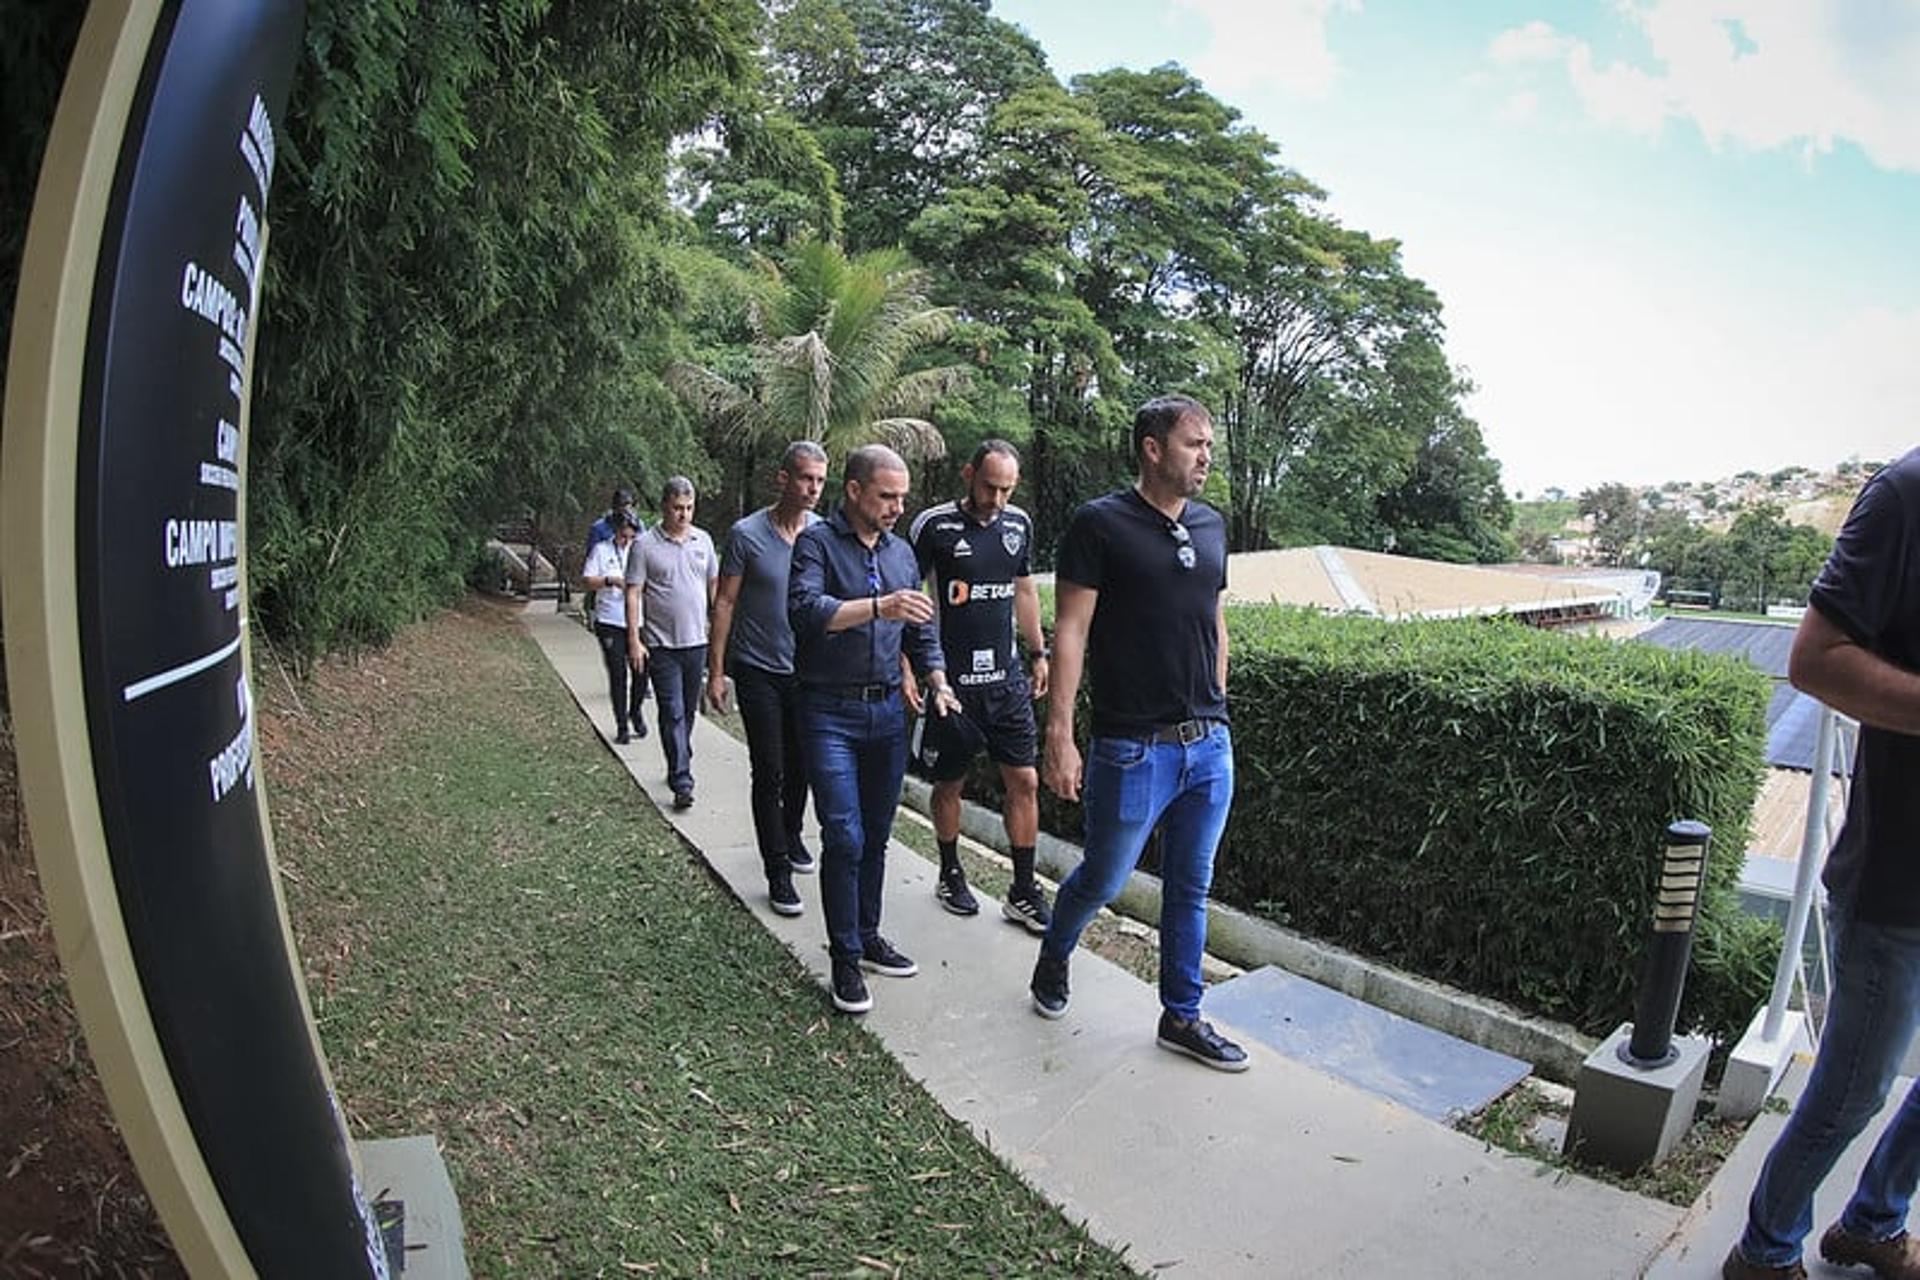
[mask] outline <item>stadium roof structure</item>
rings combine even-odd
[[[1339,613],[1355,613],[1395,620],[1509,615],[1540,624],[1589,619],[1618,612],[1626,599],[1616,585],[1562,580],[1474,565],[1465,565],[1326,545],[1234,554],[1229,558],[1227,602],[1233,604],[1291,604]]]
[[[1788,660],[1796,627],[1775,623],[1698,618],[1668,617],[1635,637],[1636,641],[1670,649],[1727,654],[1744,658],[1773,679],[1773,689],[1766,715],[1768,737],[1766,755],[1768,766],[1812,772],[1820,704],[1787,683]],[[1835,759],[1835,772],[1849,772],[1850,760]]]

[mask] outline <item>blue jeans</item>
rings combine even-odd
[[[1203,739],[1188,746],[1130,738],[1094,738],[1086,756],[1082,799],[1085,840],[1084,858],[1061,885],[1041,951],[1047,957],[1066,960],[1093,916],[1117,896],[1136,867],[1149,835],[1159,826],[1162,832],[1159,987],[1163,1008],[1185,1021],[1198,1016],[1203,989],[1202,968],[1206,931],[1206,904],[1216,851],[1227,821],[1234,786],[1231,736],[1227,725],[1215,724]]]
[[[669,785],[675,794],[692,792],[694,783],[691,771],[691,733],[704,682],[707,646],[702,645],[682,648],[649,648],[648,670],[656,697],[660,737],[668,771]]]
[[[836,959],[857,959],[879,932],[887,846],[905,772],[907,725],[902,697],[897,690],[881,702],[864,702],[803,689],[800,701],[800,722],[806,767],[821,832],[819,881],[831,955]]]
[[[1839,919],[1845,912],[1835,911],[1833,993],[1816,1060],[1805,1091],[1767,1157],[1749,1203],[1749,1220],[1738,1247],[1748,1261],[1762,1266],[1788,1266],[1801,1257],[1803,1241],[1812,1227],[1813,1195],[1843,1152],[1883,1105],[1920,1017],[1920,927],[1885,926]],[[1902,1231],[1920,1172],[1920,1086],[1917,1082],[1883,1132],[1839,1221],[1847,1232],[1867,1239],[1882,1240]]]

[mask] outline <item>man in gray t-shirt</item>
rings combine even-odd
[[[826,478],[827,456],[817,443],[801,440],[788,446],[776,475],[776,502],[737,521],[728,535],[714,604],[712,635],[707,661],[709,702],[723,702],[728,674],[733,680],[750,751],[751,805],[757,841],[768,880],[770,906],[781,915],[799,915],[803,909],[791,876],[814,871],[814,860],[800,839],[807,784],[798,731],[798,691],[794,675],[794,641],[787,613],[787,589],[793,542],[802,530],[819,520],[814,511]]]
[[[637,538],[629,550],[626,573],[628,643],[632,662],[647,666],[656,697],[660,735],[676,810],[692,806],[691,733],[706,662],[709,614],[718,573],[718,561],[710,536],[692,523],[696,495],[691,481],[678,475],[668,480],[663,490],[660,523]]]

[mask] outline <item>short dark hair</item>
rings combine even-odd
[[[609,518],[611,526],[616,532],[623,528],[639,529],[640,525],[639,519],[630,507],[619,507],[610,513]]]
[[[829,459],[824,448],[817,442],[810,440],[796,440],[788,445],[783,453],[778,469],[790,475],[794,474],[796,463],[802,459],[824,463]]]
[[[998,438],[991,438],[981,442],[974,451],[967,465],[977,470],[987,457],[996,454],[1010,457],[1018,466],[1020,458],[1015,446],[1006,440]]]
[[[849,452],[844,464],[843,481],[865,485],[870,482],[876,472],[884,470],[908,471],[907,465],[902,457],[894,450],[882,444],[875,443],[862,446]]]
[[[618,487],[613,490],[610,505],[614,510],[633,506],[635,501],[633,493],[625,487]]]
[[[1159,441],[1164,449],[1168,433],[1184,419],[1194,416],[1211,423],[1211,414],[1198,400],[1183,394],[1169,394],[1151,398],[1136,411],[1132,431],[1132,447],[1136,463],[1142,458],[1142,443],[1149,437]]]

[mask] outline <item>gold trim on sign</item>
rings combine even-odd
[[[13,712],[22,796],[55,937],[91,1055],[139,1175],[183,1263],[192,1276],[235,1280],[255,1274],[213,1182],[167,1068],[136,971],[106,851],[81,680],[75,586],[97,567],[76,565],[74,551],[80,398],[94,282],[114,179],[134,98],[162,8],[158,0],[95,0],[84,21],[58,104],[41,169],[15,303],[0,454],[0,565],[8,687]]]

